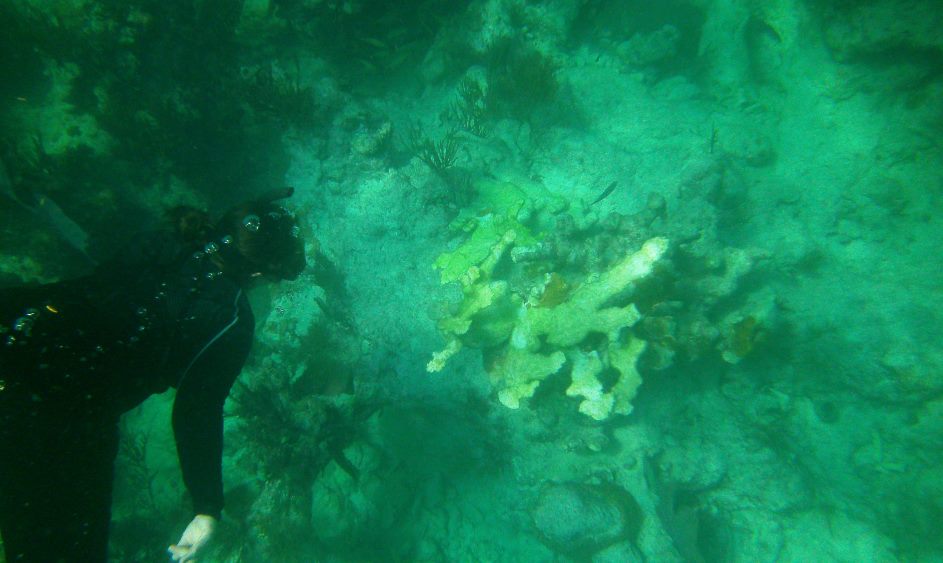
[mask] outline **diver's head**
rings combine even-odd
[[[292,213],[274,202],[292,195],[292,187],[272,193],[258,200],[242,203],[230,209],[216,225],[219,243],[219,253],[228,271],[247,279],[263,276],[272,279],[295,280],[306,266],[303,241],[297,221]]]

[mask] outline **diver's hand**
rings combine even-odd
[[[187,562],[193,561],[203,547],[207,544],[215,529],[217,523],[214,517],[207,515],[200,514],[195,516],[184,532],[177,544],[169,546],[168,551],[171,555],[173,561]]]

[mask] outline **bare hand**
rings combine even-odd
[[[184,532],[177,544],[173,545],[168,548],[168,553],[170,553],[173,561],[188,562],[194,561],[197,555],[210,539],[216,527],[216,520],[213,516],[199,514],[195,516]]]

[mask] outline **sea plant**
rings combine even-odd
[[[458,156],[459,144],[456,132],[451,129],[438,139],[427,136],[419,127],[414,127],[410,132],[410,136],[407,142],[408,148],[425,164],[435,173],[441,177],[446,178],[449,170],[455,166]]]
[[[557,77],[557,65],[550,56],[531,46],[516,41],[508,40],[498,44],[492,49],[488,71],[488,92],[485,100],[488,109],[497,117],[508,117],[524,121],[531,121],[535,111],[546,106],[555,100],[560,87]]]
[[[478,80],[470,76],[466,76],[460,83],[457,90],[458,98],[450,108],[450,113],[453,119],[459,124],[461,128],[478,137],[485,137],[487,132],[485,125],[485,116],[487,109],[484,89]]]
[[[245,99],[255,110],[266,114],[282,122],[304,128],[314,125],[318,114],[312,87],[302,84],[300,62],[295,59],[293,72],[284,72],[270,64],[262,65],[244,77]]]

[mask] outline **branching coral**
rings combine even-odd
[[[572,383],[567,390],[568,396],[582,397],[579,411],[597,420],[604,420],[612,414],[629,414],[632,409],[631,402],[642,380],[635,367],[636,361],[645,348],[645,342],[622,332],[636,323],[641,318],[634,305],[606,306],[612,299],[632,288],[634,284],[648,276],[653,266],[666,253],[668,242],[663,238],[653,238],[645,243],[641,250],[627,257],[602,274],[590,274],[565,302],[551,307],[523,307],[511,338],[511,347],[534,351],[547,347],[563,352],[572,365],[571,375]],[[506,387],[498,393],[504,405],[512,406],[520,397],[530,397],[537,386],[530,382],[524,386]],[[602,349],[584,352],[578,347],[593,333],[605,334],[609,343]],[[600,379],[606,369],[616,370],[618,377],[608,389]]]
[[[647,277],[668,248],[668,240],[654,237],[637,250],[599,272],[567,273],[574,281],[572,292],[557,273],[530,274],[521,267],[517,273],[495,273],[513,245],[534,242],[544,233],[538,231],[549,210],[561,208],[546,203],[553,200],[545,192],[536,198],[511,184],[480,184],[479,197],[496,206],[465,228],[471,231],[463,244],[435,261],[444,283],[459,282],[464,297],[456,311],[438,322],[448,341],[445,348],[435,354],[427,366],[429,372],[441,371],[450,357],[466,345],[487,350],[489,358],[486,367],[501,403],[510,408],[518,408],[523,400],[532,397],[541,383],[565,367],[570,371],[571,382],[566,394],[581,399],[579,411],[601,421],[615,414],[630,414],[635,393],[642,380],[634,366],[646,345],[627,331],[641,318],[635,306],[627,302],[637,283]],[[533,229],[523,223],[536,224]]]

